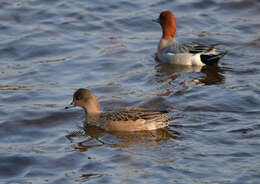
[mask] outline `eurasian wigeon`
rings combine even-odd
[[[174,111],[154,111],[146,109],[136,108],[125,108],[117,110],[107,111],[101,111],[99,103],[96,96],[90,91],[86,89],[80,88],[74,94],[72,103],[66,109],[77,106],[81,107],[85,110],[86,114],[86,122],[91,125],[97,126],[107,131],[138,131],[153,130],[163,128],[169,125],[173,120],[173,118],[168,117],[164,114]]]
[[[157,21],[161,26],[162,30],[162,36],[158,46],[157,55],[159,61],[172,64],[183,65],[192,65],[201,66],[206,65],[217,64],[218,62],[227,52],[220,51],[215,48],[216,44],[212,45],[207,45],[195,42],[191,42],[183,43],[177,42],[174,38],[176,33],[177,27],[176,21],[174,15],[168,10],[163,10],[160,15]]]

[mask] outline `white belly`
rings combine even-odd
[[[180,65],[186,65],[193,66],[191,65],[201,66],[205,65],[205,64],[201,62],[200,55],[201,54],[196,54],[196,55],[188,53],[181,53],[177,54],[169,53],[160,53],[159,51],[158,56],[158,58],[160,62],[165,63]]]

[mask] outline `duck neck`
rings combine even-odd
[[[161,26],[162,28],[162,36],[159,44],[159,48],[158,49],[160,50],[166,47],[169,43],[173,42],[175,34],[176,34],[176,23],[174,22],[170,22],[166,24],[162,24]]]
[[[100,113],[100,107],[98,102],[97,101],[93,101],[88,103],[83,107],[86,113],[90,115],[95,115]]]
[[[167,30],[166,31],[164,27],[162,34],[163,32],[162,38],[160,39],[169,40],[173,40],[175,35],[175,31],[174,33]]]
[[[100,111],[99,104],[97,103],[90,103],[88,104],[83,107],[86,113],[86,123],[92,125],[99,126],[99,119]]]

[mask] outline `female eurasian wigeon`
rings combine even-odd
[[[177,26],[174,15],[168,10],[163,10],[160,15],[157,21],[161,26],[162,30],[162,37],[159,43],[157,52],[157,56],[160,62],[171,63],[169,64],[186,65],[194,65],[201,66],[206,65],[215,64],[227,53],[219,51],[215,48],[216,44],[214,45],[205,45],[200,43],[194,42],[184,43],[180,43],[173,39],[176,33]]]
[[[126,108],[118,110],[110,111],[101,111],[100,108],[99,103],[96,96],[90,91],[86,89],[80,88],[74,94],[72,103],[66,109],[77,106],[81,107],[85,110],[86,114],[86,122],[91,125],[97,126],[107,131],[138,131],[153,130],[165,127],[173,121],[173,118],[166,117],[165,114],[174,111],[154,111],[137,108]]]

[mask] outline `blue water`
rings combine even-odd
[[[0,183],[7,183],[122,183],[229,184],[233,183],[254,184],[260,183],[260,62],[260,22],[260,2],[252,0],[228,1],[189,1],[171,0],[130,1],[36,0],[1,0],[0,5],[0,96]],[[98,96],[102,109],[113,109],[129,106],[134,106],[158,109],[175,109],[179,111],[170,115],[176,119],[168,128],[150,132],[126,133],[109,133],[94,127],[83,127],[85,115],[82,109],[65,110],[64,107],[71,102],[74,91],[81,87],[89,89]],[[178,26],[176,40],[195,40],[207,43],[221,43],[220,48],[229,52],[217,67],[180,67],[158,64],[154,58],[158,42],[161,36],[160,26],[152,22],[164,8],[174,12]]]

